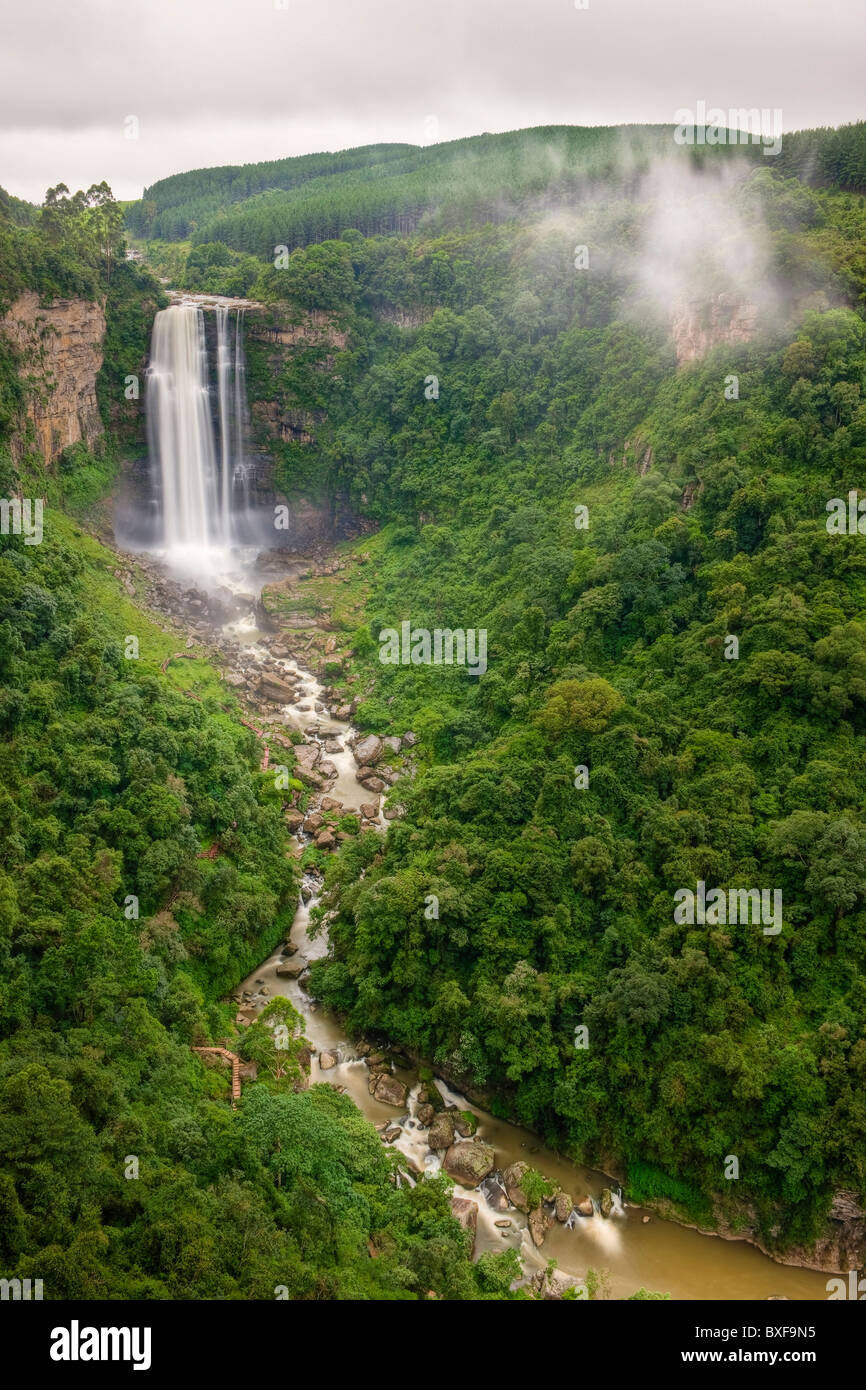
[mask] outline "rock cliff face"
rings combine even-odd
[[[27,416],[30,428],[25,427],[13,440],[13,452],[19,457],[31,441],[41,453],[45,464],[50,464],[65,448],[82,440],[91,447],[104,431],[97,402],[96,379],[102,363],[106,321],[102,304],[76,299],[60,300],[42,307],[37,293],[27,291],[15,300],[0,322],[0,329],[19,355],[21,376],[28,386]]]
[[[336,328],[333,321],[333,316],[321,310],[312,310],[304,314],[298,323],[280,319],[274,311],[258,313],[255,308],[247,313],[246,324],[247,340],[269,343],[282,347],[315,346],[337,349],[345,348],[348,340],[347,333]]]
[[[692,300],[679,306],[672,317],[671,330],[676,349],[678,364],[701,359],[711,348],[722,344],[750,342],[757,330],[758,309],[756,305],[747,301],[741,301],[728,294],[718,294],[709,299]]]
[[[295,356],[301,354],[310,371],[326,373],[333,369],[335,351],[345,348],[349,335],[336,326],[332,315],[316,310],[300,315],[270,306],[255,306],[247,311],[245,322],[245,340],[250,370],[247,377],[250,409],[256,443],[266,452],[276,444],[293,442],[308,445],[314,442],[316,428],[326,418],[323,411],[300,407],[283,375]]]

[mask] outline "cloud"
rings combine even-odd
[[[861,62],[866,12],[841,0],[764,0],[728,0],[724,6],[696,6],[686,0],[590,0],[586,11],[565,0],[292,0],[179,0],[33,0],[6,20],[0,72],[0,183],[33,198],[60,179],[75,187],[105,177],[120,196],[136,196],[144,183],[186,168],[393,140],[423,143],[426,116],[438,117],[440,139],[547,123],[592,124],[672,120],[676,109],[703,99],[710,105],[782,108],[785,127],[839,123],[862,115]],[[132,113],[140,120],[140,138],[135,149],[122,139],[123,118]]]

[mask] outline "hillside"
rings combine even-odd
[[[736,176],[654,169],[640,197],[602,189],[567,216],[404,238],[343,239],[301,251],[259,283],[276,294],[281,272],[298,309],[316,302],[348,336],[347,348],[251,349],[251,387],[296,424],[281,443],[263,426],[287,491],[342,497],[386,529],[353,547],[365,622],[346,617],[341,649],[367,690],[357,720],[378,734],[417,733],[425,771],[393,794],[406,813],[390,830],[384,856],[374,840],[345,852],[330,869],[332,960],[313,969],[316,990],[350,1019],[430,1058],[461,1085],[492,1091],[504,1109],[587,1162],[604,1155],[625,1164],[632,1193],[667,1202],[701,1224],[747,1232],[777,1252],[819,1247],[829,1264],[860,1249],[864,1230],[827,1219],[840,1192],[863,1192],[864,902],[858,867],[864,846],[864,562],[859,534],[828,534],[828,503],[856,491],[864,465],[864,209],[861,197],[746,167]],[[380,662],[381,634],[409,619],[417,627],[486,630],[487,672]],[[785,929],[676,923],[674,893],[698,885],[781,891]],[[723,1179],[728,1155],[739,1158],[738,1182]],[[575,245],[588,247],[588,269],[575,268]],[[589,1028],[589,1049],[574,1048],[578,1026]]]
[[[351,1037],[396,1049],[570,1158],[623,1176],[628,1198],[705,1229],[748,1237],[778,1258],[829,1270],[859,1268],[866,1253],[866,890],[861,873],[866,840],[866,557],[858,508],[866,458],[866,124],[787,135],[777,159],[754,147],[675,147],[666,127],[542,128],[425,147],[390,145],[172,175],[126,209],[126,225],[156,268],[182,289],[246,296],[246,382],[257,469],[295,518],[316,517],[314,554],[265,591],[261,612],[321,628],[320,671],[384,764],[388,821],[303,850],[327,884],[314,918],[331,943],[308,977],[315,1002],[333,1008]],[[49,499],[44,544],[0,535],[4,822],[0,925],[0,1237],[7,1271],[52,1279],[56,1297],[273,1299],[276,1286],[298,1299],[519,1299],[515,1252],[472,1260],[443,1180],[401,1184],[397,1160],[344,1094],[308,1082],[310,1059],[296,1011],[278,997],[244,1034],[226,997],[282,941],[299,896],[288,823],[308,808],[304,782],[278,793],[241,706],[197,641],[159,611],[151,573],[99,544],[113,487],[144,458],[142,402],[123,383],[144,373],[153,314],[166,301],[151,271],[126,260],[122,214],[104,184],[72,196],[60,185],[39,209],[0,197],[0,457],[5,491]],[[768,896],[773,918],[686,920],[674,909],[700,887]],[[226,1077],[203,1068],[189,1048],[226,1039],[262,1072],[233,1116]],[[483,668],[431,662],[423,640],[438,628],[486,634]],[[386,635],[407,623],[421,634],[415,660],[386,661]],[[283,1060],[267,1024],[285,1023],[293,1041]],[[392,766],[376,739],[399,736]]]

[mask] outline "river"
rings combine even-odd
[[[792,1300],[825,1300],[828,1274],[778,1264],[745,1241],[725,1240],[681,1226],[618,1198],[610,1216],[573,1217],[567,1226],[554,1222],[540,1250],[531,1241],[524,1216],[514,1208],[500,1209],[501,1189],[488,1180],[487,1191],[455,1189],[455,1194],[468,1197],[479,1205],[476,1252],[517,1247],[528,1274],[554,1260],[560,1269],[581,1279],[590,1267],[604,1277],[603,1288],[610,1298],[624,1298],[642,1287],[684,1300],[759,1299],[782,1295]],[[368,1093],[368,1070],[340,1021],[311,999],[301,984],[275,973],[283,958],[281,945],[234,990],[233,999],[244,1000],[248,1017],[258,1012],[276,995],[288,996],[304,1019],[304,1033],[314,1049],[310,1080],[343,1087],[372,1124],[400,1128],[394,1147],[407,1156],[407,1169],[436,1171],[442,1156],[429,1152],[425,1130],[415,1118],[418,1077],[414,1072],[397,1068],[394,1074],[410,1088],[405,1111],[381,1103]],[[294,658],[277,658],[267,651],[274,638],[257,630],[252,613],[225,626],[222,634],[240,647],[239,668],[280,670],[299,679],[294,703],[260,716],[303,731],[307,740],[330,744],[326,754],[337,770],[325,792],[312,796],[310,810],[325,794],[342,802],[347,811],[375,798],[355,780],[356,765],[349,744],[356,730],[329,714],[319,681]],[[499,1171],[524,1158],[577,1200],[589,1193],[597,1205],[603,1187],[617,1187],[604,1173],[572,1163],[546,1148],[533,1133],[494,1117],[438,1081],[444,1099],[477,1116],[478,1135],[494,1147]],[[328,952],[326,932],[311,940],[308,929],[321,884],[317,875],[306,874],[290,937],[298,961],[310,961]],[[338,1058],[336,1066],[322,1071],[318,1056],[327,1050]],[[309,837],[300,832],[295,838],[298,849]],[[511,1220],[508,1228],[494,1223]]]

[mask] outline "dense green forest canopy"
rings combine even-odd
[[[356,548],[366,607],[341,634],[363,694],[357,722],[380,733],[416,731],[419,774],[394,792],[404,811],[386,835],[355,836],[328,864],[331,955],[313,968],[314,990],[357,1030],[410,1047],[576,1158],[625,1162],[631,1195],[668,1199],[694,1220],[748,1226],[779,1248],[814,1240],[838,1189],[866,1192],[866,805],[866,558],[862,535],[827,532],[827,502],[861,488],[866,462],[866,229],[862,126],[788,136],[775,162],[746,147],[738,161],[685,149],[679,184],[660,177],[652,150],[623,168],[621,136],[527,132],[417,151],[385,146],[337,168],[315,155],[305,169],[178,175],[133,230],[193,240],[181,255],[190,287],[246,286],[283,322],[319,309],[347,335],[345,349],[304,343],[278,361],[265,342],[248,342],[250,394],[307,418],[312,443],[268,441],[282,489],[344,503],[383,527]],[[232,1031],[221,996],[280,939],[297,892],[278,801],[257,769],[256,741],[224,707],[226,695],[202,662],[197,701],[159,667],[172,642],[121,596],[108,554],[55,511],[41,547],[0,537],[0,757],[0,1246],[4,1272],[49,1279],[54,1296],[272,1298],[279,1284],[294,1297],[506,1297],[516,1269],[509,1257],[471,1262],[440,1182],[398,1189],[380,1142],[347,1099],[321,1087],[295,1094],[303,1046],[296,1017],[287,1074],[278,1076],[265,1018],[242,1041],[263,1078],[232,1117],[223,1079],[194,1060],[188,1045]],[[117,208],[99,186],[83,195],[56,188],[38,213],[0,201],[4,306],[23,290],[107,299],[110,371],[136,350],[156,301],[152,277],[123,261]],[[378,633],[409,618],[417,626],[486,629],[488,671],[381,665]],[[782,890],[784,930],[770,937],[754,924],[676,922],[674,893],[706,885]],[[711,337],[719,302],[753,306],[758,326],[677,363],[672,317]],[[18,363],[0,360],[3,492],[20,485],[6,444],[24,403]],[[61,461],[56,496],[77,472],[79,457]],[[561,158],[563,139],[578,168],[581,199]],[[740,1159],[738,1183],[723,1180],[727,1155]],[[142,658],[127,659],[127,634],[140,635]],[[278,270],[273,245],[298,247]]]
[[[300,1020],[287,1001],[277,1001],[242,1039],[241,1054],[258,1062],[263,1082],[248,1089],[236,1122],[226,1104],[225,1080],[203,1069],[188,1045],[229,1035],[233,1012],[216,1000],[286,934],[298,890],[274,782],[258,772],[257,739],[226,713],[212,672],[195,701],[160,675],[158,661],[171,642],[118,592],[110,554],[50,512],[42,545],[27,548],[20,537],[0,538],[0,762],[0,1263],[6,1276],[40,1277],[50,1298],[265,1298],[323,1298],[506,1297],[518,1270],[513,1257],[469,1263],[466,1237],[451,1216],[447,1183],[399,1189],[379,1137],[348,1099],[323,1086],[299,1093]],[[271,1027],[278,1013],[295,1038],[289,1052],[277,1052]],[[129,633],[139,636],[140,654],[129,659]]]
[[[170,177],[150,187],[126,212],[132,234],[151,239],[220,242],[237,251],[272,259],[276,245],[298,246],[335,237],[350,226],[368,235],[390,232],[409,233],[421,224],[446,227],[482,220],[504,220],[516,210],[527,212],[538,202],[566,207],[588,184],[603,178],[608,185],[628,186],[648,163],[670,151],[674,134],[672,126],[546,127],[483,135],[421,147],[390,145],[363,147],[330,155],[311,155],[258,164],[198,170]],[[812,183],[862,191],[866,187],[863,124],[785,134],[780,151],[767,159],[760,143],[737,144],[736,132],[725,132],[725,143],[689,147],[695,162],[724,160],[735,153],[772,165],[783,175]]]
[[[424,770],[395,794],[407,813],[391,827],[383,854],[375,836],[349,847],[329,866],[332,958],[314,967],[315,988],[354,1024],[418,1049],[462,1083],[492,1089],[503,1108],[586,1162],[611,1153],[627,1159],[633,1191],[672,1198],[696,1219],[753,1223],[771,1245],[813,1240],[837,1189],[865,1189],[866,895],[862,881],[866,755],[866,554],[860,533],[829,535],[827,502],[861,486],[866,462],[866,210],[859,194],[813,188],[761,166],[729,185],[711,173],[688,175],[686,192],[710,229],[681,277],[665,280],[654,257],[662,202],[601,193],[572,217],[369,240],[356,231],[291,256],[292,271],[267,273],[298,306],[326,272],[326,306],[350,336],[329,367],[326,349],[299,350],[274,378],[266,347],[250,349],[251,388],[308,413],[315,443],[282,445],[283,485],[344,496],[386,529],[364,545],[368,621],[348,635],[368,692],[357,716],[365,729],[419,735]],[[409,618],[418,626],[486,629],[489,669],[475,679],[459,668],[381,665],[378,633]],[[759,886],[783,892],[785,929],[775,937],[752,924],[678,925],[672,895],[701,881],[727,890]],[[690,303],[706,327],[720,292],[759,303],[760,329],[677,366],[670,315]],[[739,1155],[740,1181],[724,1183],[726,1155]],[[589,268],[575,269],[575,241],[589,245]],[[590,1048],[574,1048],[576,1026],[589,1027]],[[588,507],[589,529],[575,530],[575,506]],[[438,918],[424,914],[429,893],[439,900]],[[730,218],[712,200],[721,187]]]

